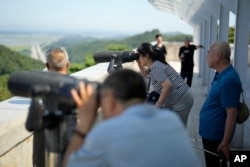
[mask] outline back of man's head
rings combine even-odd
[[[68,54],[64,48],[55,48],[48,50],[46,53],[46,58],[47,62],[46,65],[49,71],[50,70],[64,73],[68,73],[67,72],[69,65],[69,59]]]
[[[114,97],[117,98],[120,103],[126,103],[132,100],[137,99],[143,101],[146,99],[146,88],[145,81],[142,76],[138,73],[134,71],[127,69],[121,69],[123,70],[118,70],[111,73],[105,80],[102,86],[102,90],[106,89],[110,89],[112,92]]]
[[[220,53],[223,60],[230,61],[231,50],[230,46],[227,42],[223,41],[218,41],[213,44],[219,53]]]

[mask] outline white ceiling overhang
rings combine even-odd
[[[153,5],[153,6],[159,10],[174,14],[178,16],[193,27],[200,23],[204,20],[209,18],[211,14],[212,15],[216,18],[218,19],[219,17],[220,5],[222,5],[234,13],[235,13],[236,9],[236,1],[234,0],[149,0],[147,1]]]

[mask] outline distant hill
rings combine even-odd
[[[27,70],[40,70],[44,68],[44,64],[41,62],[37,60],[35,60],[25,56],[23,56],[19,53],[8,48],[3,45],[0,45],[0,76],[3,75],[9,74],[16,71]]]
[[[4,100],[11,97],[12,96],[7,87],[7,83],[9,76],[12,72],[21,71],[40,70],[41,70],[44,68],[44,64],[41,62],[22,55],[18,52],[12,50],[2,45],[0,45],[0,93],[0,101]]]
[[[151,42],[155,40],[155,36],[156,34],[160,34],[161,32],[157,29],[155,29],[151,31],[147,31],[141,34],[135,35],[124,39],[120,41],[123,44],[125,44],[132,47],[133,48],[137,48],[141,43],[146,42]]]
[[[89,38],[78,36],[69,36],[62,38],[55,42],[51,43],[51,44],[44,47],[44,51],[54,47],[65,47],[68,52],[70,57],[70,61],[73,63],[82,63],[85,61],[86,55],[89,55],[95,53],[93,52],[108,50],[112,50],[112,48],[126,48],[126,50],[131,50],[139,46],[141,43],[146,42],[151,42],[155,40],[155,35],[161,33],[158,29],[155,29],[151,31],[147,31],[140,34],[135,35],[122,38],[105,39],[101,39]],[[186,35],[187,36],[192,37],[191,35],[179,34],[173,35],[166,35],[162,33],[164,37],[165,40],[170,41],[183,41]]]

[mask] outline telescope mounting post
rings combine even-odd
[[[121,57],[120,58],[117,54],[113,54],[111,57],[111,59],[109,63],[107,71],[109,72],[107,73],[111,73],[111,72],[116,70],[121,69],[123,68],[122,63],[123,63]]]

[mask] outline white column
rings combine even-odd
[[[202,62],[201,58],[202,59],[201,55],[201,51],[200,48],[197,52],[198,66],[197,64],[198,70],[198,77],[201,77],[202,71],[202,67],[201,60]],[[197,44],[201,44],[202,40],[202,26],[200,23],[199,27],[198,31],[199,31],[198,41],[199,43]]]
[[[210,15],[210,39],[208,48],[210,48],[211,44],[215,42],[216,40],[217,42],[217,19],[212,15]],[[210,68],[209,67],[208,74],[209,72],[208,77],[208,91],[209,93],[211,83],[213,79],[215,74],[215,70]]]
[[[228,37],[229,21],[229,10],[226,8],[221,4],[220,7],[220,20],[219,25],[220,23],[219,28],[219,40],[222,41],[228,41]]]
[[[204,77],[203,73],[204,69],[204,63],[205,61],[204,52],[205,54],[204,49],[199,49],[199,59],[200,57],[199,62],[199,76],[200,76]],[[200,44],[204,46],[204,39],[205,33],[204,26],[204,22],[200,24]]]
[[[210,47],[211,45],[211,44],[217,41],[218,40],[217,25],[217,20],[212,14],[210,17],[210,33],[211,31],[210,36]]]
[[[235,38],[235,48],[234,53],[235,57],[234,64],[235,69],[237,70],[240,76],[243,88],[243,90],[248,90],[246,89],[247,81],[247,76],[248,60],[248,56],[249,28],[250,14],[249,16],[250,5],[250,1],[248,0],[237,0],[236,3],[236,17]],[[234,147],[244,147],[244,124],[242,125],[237,125],[232,143],[233,148]]]
[[[199,31],[200,27],[198,26],[193,29],[194,30],[193,35],[194,33],[194,39],[193,41],[195,45],[196,45],[200,43],[200,29]],[[199,60],[200,60],[199,56],[199,52],[198,51],[200,50],[198,50],[194,52],[194,65],[195,63],[194,69],[198,69],[196,70],[200,71]]]
[[[204,22],[204,26],[205,30],[204,28],[205,32],[204,30],[205,35],[204,40],[204,55],[206,58],[207,54],[210,44],[210,21],[209,17],[207,21],[206,19]],[[203,74],[203,80],[202,84],[206,86],[208,85],[208,75],[209,71],[208,66],[206,61],[204,61],[203,66],[204,64],[203,69],[204,67]]]

